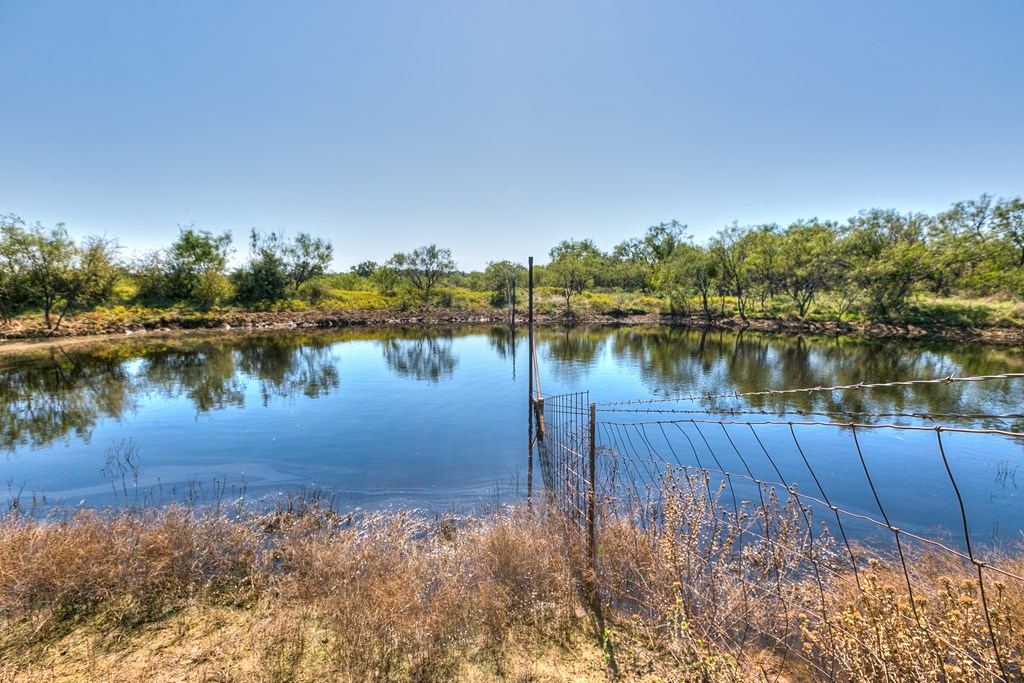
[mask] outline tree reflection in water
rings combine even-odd
[[[46,353],[5,365],[0,383],[0,449],[9,451],[21,446],[37,446],[74,437],[88,442],[96,421],[105,418],[117,419],[135,406],[133,384],[118,354],[106,354],[85,357],[66,353],[57,346]]]
[[[593,366],[609,338],[615,336],[616,330],[598,328],[554,328],[536,330],[536,339],[539,354],[542,345],[551,361],[548,369],[566,384],[580,384],[584,382],[588,371]],[[587,388],[580,385],[580,389]]]
[[[451,379],[459,359],[453,354],[453,339],[450,331],[418,331],[409,333],[413,338],[392,338],[380,341],[385,362],[389,368],[401,377],[421,381],[437,382]]]
[[[487,335],[487,339],[490,346],[500,359],[509,359],[511,362],[513,382],[516,377],[516,354],[518,329],[504,326],[488,328]]]
[[[515,357],[515,340],[508,328],[368,329],[341,331],[135,339],[94,346],[55,347],[28,355],[0,356],[0,449],[9,452],[72,439],[89,440],[99,420],[119,420],[136,409],[145,394],[189,402],[198,414],[244,405],[255,381],[262,405],[299,396],[318,398],[337,392],[342,385],[339,342],[370,341],[378,344],[387,368],[399,378],[435,383],[452,380],[459,361],[453,340],[464,336],[483,335],[496,361]],[[701,395],[942,377],[1024,372],[1024,352],[1014,347],[859,341],[677,328],[617,328],[537,329],[542,370],[574,389],[588,389],[588,374],[609,363],[616,372],[637,373],[651,396]],[[800,410],[836,413],[1019,413],[1024,397],[1021,383],[964,383],[948,385],[863,391],[748,397],[741,407],[775,414]],[[1023,420],[990,418],[982,426],[1016,430],[1024,429]],[[707,408],[728,409],[741,404],[728,398],[700,404]],[[640,399],[644,396],[594,396],[598,400]]]
[[[1024,371],[1024,357],[1016,348],[967,345],[952,347],[925,343],[812,338],[717,330],[634,328],[610,332],[615,357],[633,362],[651,393],[657,396],[714,395],[774,390],[890,382],[941,377],[999,374]],[[776,413],[797,409],[805,411],[881,414],[908,412],[944,414],[982,413],[1017,413],[1024,402],[1024,387],[1017,383],[979,385],[964,383],[857,391],[753,396],[743,398],[743,408]],[[739,405],[737,401],[718,399],[707,405],[724,410]],[[998,427],[1018,429],[1022,425],[1020,420],[998,420]]]
[[[0,382],[0,448],[10,451],[22,446],[36,447],[72,437],[87,441],[99,419],[121,419],[126,412],[135,409],[140,393],[151,392],[170,399],[186,398],[199,414],[245,404],[247,382],[257,380],[264,406],[274,398],[289,398],[299,394],[313,398],[327,395],[340,387],[340,376],[329,338],[297,335],[173,340],[150,346],[108,344],[99,352],[51,348],[47,353],[7,358],[0,367],[5,381]]]

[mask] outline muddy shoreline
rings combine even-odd
[[[134,335],[200,333],[231,330],[246,331],[304,329],[341,329],[355,327],[388,327],[507,324],[507,319],[503,312],[489,311],[454,312],[446,309],[422,309],[408,312],[386,311],[341,311],[269,312],[235,311],[188,315],[165,315],[156,320],[105,320],[98,322],[85,315],[65,322],[58,331],[47,333],[42,324],[0,326],[0,352],[12,353],[44,347],[50,344],[120,339]],[[1024,327],[915,326],[887,323],[846,323],[755,318],[744,320],[734,317],[708,319],[700,316],[687,317],[653,314],[618,317],[594,314],[585,314],[571,317],[560,315],[537,315],[534,321],[540,325],[642,326],[657,325],[823,337],[847,337],[884,340],[922,340],[955,343],[978,343],[998,345],[1024,345]],[[520,326],[527,322],[523,314],[515,320]]]

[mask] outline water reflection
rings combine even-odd
[[[239,371],[258,380],[261,398],[265,407],[273,397],[286,398],[302,395],[311,399],[329,395],[340,386],[340,375],[337,360],[332,352],[333,341],[323,337],[311,337],[298,344],[285,335],[266,339],[249,337],[237,350],[237,363]]]
[[[147,348],[136,343],[107,345],[97,352],[54,347],[43,353],[4,359],[0,387],[0,448],[10,451],[22,446],[38,447],[73,437],[87,442],[98,420],[107,418],[118,420],[137,406],[140,395],[148,392],[169,399],[188,399],[198,414],[245,405],[248,382],[255,379],[264,406],[273,398],[290,398],[299,394],[313,398],[327,395],[340,387],[340,376],[328,339],[279,335],[255,337],[164,340]]]
[[[421,381],[438,382],[451,379],[459,361],[452,351],[452,336],[450,331],[431,332],[421,331],[410,338],[390,338],[380,342],[384,358],[388,367],[401,377]]]
[[[613,338],[613,352],[615,356],[631,361],[638,369],[641,378],[655,396],[673,396],[690,392],[707,393],[704,389],[716,386],[722,380],[711,376],[715,359],[721,355],[720,350],[709,348],[709,334],[708,330],[696,331],[668,328],[660,335],[652,335],[640,330],[624,330]]]
[[[229,406],[244,406],[244,383],[236,372],[235,356],[232,351],[219,344],[208,342],[188,351],[166,350],[145,356],[139,377],[140,383],[168,398],[185,397],[193,403],[197,412],[204,413],[213,410],[221,410]]]
[[[87,442],[98,419],[105,418],[117,419],[134,407],[134,398],[129,377],[118,354],[105,353],[83,358],[68,354],[59,348],[52,348],[46,353],[7,368],[0,383],[0,449],[11,450],[21,446],[36,446],[73,437]]]
[[[168,398],[184,397],[192,402],[197,412],[203,413],[232,406],[240,407],[245,405],[247,385],[250,379],[257,381],[262,404],[267,406],[272,398],[289,398],[299,395],[314,397],[325,396],[340,386],[339,372],[330,350],[330,342],[322,338],[278,335],[264,337],[224,338],[198,341],[180,346],[170,346],[144,353],[136,381],[140,389],[149,388]]]
[[[635,365],[642,381],[654,396],[715,395],[773,390],[891,382],[918,379],[1024,372],[1024,358],[1018,349],[967,345],[955,347],[905,342],[876,342],[836,339],[815,339],[732,332],[677,329],[640,328],[618,331],[613,337],[613,355]],[[705,402],[706,407],[725,410],[740,409],[782,414],[797,411],[860,415],[869,421],[870,416],[912,412],[940,414],[1019,413],[1024,400],[1024,387],[1019,383],[991,383],[987,385],[956,383],[856,391],[750,396],[741,401],[725,398]],[[1019,418],[999,419],[980,419],[980,426],[1019,429],[1024,425]]]
[[[455,340],[482,335],[487,345],[478,347],[499,362],[512,362],[513,380],[517,352],[525,363],[526,348],[507,327],[359,330],[301,333],[136,339],[63,349],[54,347],[40,353],[0,357],[0,449],[10,451],[73,439],[88,441],[98,420],[118,420],[134,411],[144,395],[189,402],[198,415],[242,406],[257,399],[265,407],[276,399],[323,398],[341,391],[343,367],[339,354],[347,341],[369,341],[394,377],[432,384],[452,381],[459,363]],[[1024,372],[1024,353],[1014,347],[852,341],[675,328],[621,328],[537,329],[545,391],[590,389],[595,400],[715,394],[925,378]],[[741,408],[780,414],[802,411],[842,414],[935,413],[1018,413],[1024,402],[1022,383],[965,383],[900,389],[748,397]],[[1024,431],[1024,419],[979,418],[980,426]],[[740,404],[727,398],[701,404],[704,408],[729,410]],[[462,387],[463,392],[490,391],[494,388]]]
[[[512,368],[512,379],[515,380],[516,376],[516,359],[517,339],[519,331],[509,327],[492,327],[487,332],[487,339],[491,348],[500,359],[510,359]]]
[[[547,356],[551,361],[545,368],[545,372],[550,372],[565,383],[570,384],[583,382],[589,370],[596,362],[609,338],[614,336],[614,330],[604,328],[538,329],[535,340],[539,347],[543,346]]]

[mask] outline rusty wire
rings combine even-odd
[[[771,415],[775,416],[796,415],[803,417],[814,417],[883,418],[902,418],[932,421],[943,419],[980,421],[985,420],[1011,420],[1024,419],[1024,414],[1016,413],[943,413],[921,412],[899,412],[831,411],[818,411],[801,409],[779,410],[760,408],[710,408],[670,409],[618,408],[614,407],[605,408],[597,407],[598,412],[610,413],[671,414],[722,415],[736,416],[741,415]]]
[[[856,384],[785,389],[765,389],[760,391],[713,394],[603,402],[597,404],[599,409],[623,405],[635,405],[730,398],[745,398],[759,396],[774,396],[794,394],[806,394],[897,387],[907,387],[927,385],[945,385],[956,383],[1014,379],[1024,379],[1024,373],[1006,373],[1002,374],[965,377],[956,377],[954,373],[945,377],[923,380],[914,380],[870,383],[862,382]]]

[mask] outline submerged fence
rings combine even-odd
[[[760,667],[821,680],[1024,680],[1024,507],[1015,481],[1024,445],[1024,413],[950,412],[947,396],[983,384],[1012,394],[1024,388],[1024,375],[1015,374],[795,389],[592,404],[586,392],[536,400],[540,465],[549,505],[558,510],[604,605],[662,630],[697,654],[711,641],[737,657],[756,658]],[[909,393],[923,393],[928,401],[909,402]],[[930,406],[927,410],[903,408],[912,403]]]

